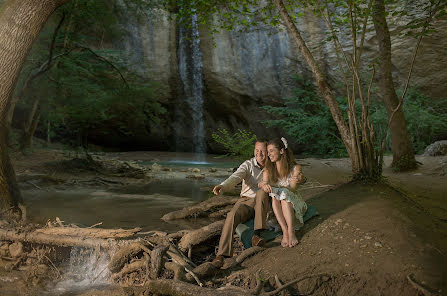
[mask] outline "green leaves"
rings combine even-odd
[[[215,142],[221,144],[226,152],[228,156],[236,157],[241,160],[249,159],[253,157],[254,143],[256,139],[256,135],[249,131],[243,130],[239,130],[232,134],[225,128],[221,128],[212,133],[212,137]]]
[[[269,127],[279,127],[283,130],[301,147],[303,155],[312,155],[322,157],[340,157],[346,155],[346,151],[342,142],[339,137],[337,128],[332,118],[328,106],[317,96],[312,82],[301,77],[295,77],[299,86],[295,91],[295,96],[291,98],[284,98],[284,106],[275,107],[273,106],[266,106],[262,108],[269,113],[274,115],[277,119],[262,121]],[[344,104],[340,100],[338,104]]]

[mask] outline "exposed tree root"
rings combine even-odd
[[[166,221],[185,218],[190,217],[197,217],[208,216],[207,212],[211,211],[212,209],[214,213],[216,209],[227,206],[227,205],[231,205],[235,204],[239,197],[224,196],[220,195],[219,196],[215,196],[196,205],[189,207],[184,208],[180,210],[168,213],[161,218]]]
[[[110,263],[109,264],[109,270],[114,273],[117,272],[122,269],[125,264],[132,258],[136,256],[140,253],[144,251],[149,254],[152,252],[146,247],[140,243],[135,243],[130,245],[129,245],[122,248],[116,253],[114,255],[111,259]]]
[[[221,220],[191,232],[183,236],[178,245],[180,250],[184,252],[191,246],[197,245],[213,237],[220,235],[225,221]]]
[[[426,296],[436,296],[439,294],[431,292],[426,288],[419,284],[412,278],[412,274],[411,274],[407,276],[407,279],[412,286],[420,293],[421,293]]]

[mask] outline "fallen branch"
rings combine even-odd
[[[132,237],[142,229],[140,228],[126,229],[111,229],[89,228],[65,227],[52,227],[50,228],[43,228],[34,230],[35,233],[40,233],[50,235],[64,235],[77,237],[98,238],[121,238]]]
[[[95,248],[99,246],[104,249],[112,249],[118,245],[124,243],[116,240],[110,239],[93,238],[77,237],[65,235],[54,235],[36,232],[33,231],[29,232],[20,232],[16,230],[10,229],[0,229],[0,240],[16,241],[32,243],[45,244],[61,246],[71,246],[76,247]],[[127,240],[125,244],[129,243]]]
[[[189,268],[184,267],[185,271],[193,277],[197,284],[201,287],[203,287],[203,285],[200,281],[199,279],[195,274],[195,273],[188,269]]]

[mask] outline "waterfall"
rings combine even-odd
[[[184,100],[187,104],[188,108],[181,111],[186,112],[190,112],[190,114],[182,114],[185,119],[190,116],[192,123],[191,129],[192,131],[192,151],[198,155],[206,152],[205,137],[203,117],[203,89],[202,70],[203,66],[202,59],[202,54],[200,50],[200,39],[196,13],[191,17],[191,27],[189,30],[180,25],[179,30],[179,38],[178,63],[179,75],[183,85],[184,95]],[[186,147],[177,140],[177,149],[181,146]],[[180,125],[184,125],[186,122],[179,122]],[[175,131],[181,134],[181,129]]]
[[[98,249],[94,250],[73,247],[70,253],[70,257],[66,272],[64,272],[64,278],[60,281],[56,283],[52,290],[51,295],[70,295],[79,293],[95,287],[101,287],[109,285],[108,279],[110,278],[110,273],[108,269],[108,266],[110,259],[108,255]]]

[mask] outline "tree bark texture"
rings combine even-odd
[[[7,125],[7,119],[12,100],[12,94],[15,87],[21,70],[26,57],[34,41],[48,18],[54,11],[58,7],[69,0],[6,0],[0,8],[0,209],[15,207],[22,202],[22,198],[18,189],[14,171],[11,165],[7,149],[5,136],[9,127]]]
[[[395,109],[399,104],[399,100],[395,91],[392,74],[391,49],[391,41],[390,34],[385,16],[385,5],[383,0],[376,0],[374,3],[374,11],[373,13],[374,23],[379,49],[380,62],[378,68],[379,83],[388,117],[390,118]],[[393,158],[392,166],[402,169],[410,169],[416,167],[414,152],[411,145],[406,124],[406,120],[404,114],[402,106],[395,112],[393,119],[390,123],[389,128],[391,139]]]
[[[329,108],[333,118],[336,124],[351,160],[353,173],[356,174],[360,173],[361,169],[358,156],[358,152],[355,146],[356,145],[355,140],[352,136],[348,126],[342,114],[335,96],[328,84],[325,76],[318,65],[289,14],[288,13],[282,0],[273,0],[279,12],[281,17],[292,36],[298,48],[311,70],[320,92]]]

